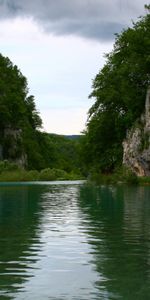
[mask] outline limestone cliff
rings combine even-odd
[[[22,130],[20,129],[13,128],[9,127],[5,127],[2,132],[1,130],[0,139],[1,140],[0,147],[0,160],[6,159],[7,160],[15,163],[19,166],[22,167],[26,167],[27,165],[27,157],[24,151],[23,144],[22,134]]]
[[[141,115],[140,119],[136,121],[132,128],[128,131],[127,136],[123,143],[123,164],[133,171],[136,175],[141,176],[150,176],[150,87],[147,92],[145,106],[145,112]]]

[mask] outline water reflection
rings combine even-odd
[[[150,187],[94,187],[86,185],[68,184],[40,185],[11,186],[0,186],[0,299],[35,299],[68,300],[103,300],[120,299],[124,300],[149,299],[150,289]]]
[[[12,299],[12,296],[8,296],[14,293],[20,289],[23,283],[31,276],[28,270],[34,268],[34,265],[38,258],[37,255],[37,249],[33,250],[32,246],[38,244],[38,233],[39,221],[41,213],[41,208],[39,211],[39,202],[43,188],[42,187],[16,186],[10,186],[6,187],[1,187],[0,190],[0,294],[7,299]]]
[[[51,187],[41,195],[41,207],[43,212],[40,221],[41,225],[40,230],[40,242],[43,246],[40,252],[40,258],[36,265],[36,270],[32,272],[33,275],[31,279],[24,284],[23,292],[16,295],[16,299],[32,299],[36,296],[37,299],[54,299],[61,300],[80,299],[82,300],[93,299],[93,285],[98,276],[93,271],[90,262],[90,248],[86,241],[86,237],[80,228],[80,211],[77,204],[79,186],[69,185],[54,186]]]
[[[86,225],[86,231],[89,236],[88,242],[92,245],[93,262],[99,274],[103,274],[103,281],[99,280],[96,284],[100,291],[107,290],[107,294],[106,299],[149,299],[150,289],[150,187],[107,187],[93,188],[85,186],[81,188],[80,193],[79,204],[84,214],[84,222]]]

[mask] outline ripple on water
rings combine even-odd
[[[150,233],[150,189],[115,187],[91,187],[85,186],[80,183],[58,183],[52,184],[7,185],[0,188],[0,297],[7,299],[37,299],[78,300],[129,299],[149,299],[150,289]]]

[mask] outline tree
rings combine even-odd
[[[0,143],[3,149],[3,158],[6,159],[14,160],[22,156],[23,152],[28,154],[32,151],[31,146],[33,142],[37,145],[36,136],[36,130],[41,127],[42,123],[41,119],[36,109],[34,98],[33,96],[29,96],[28,93],[27,79],[21,73],[17,66],[13,65],[9,58],[5,57],[0,54]],[[28,151],[29,147],[31,149]],[[31,156],[29,154],[28,158]]]
[[[31,95],[27,97],[25,102],[26,104],[27,115],[29,122],[33,129],[41,128],[42,125],[42,121],[40,117],[36,108],[34,97],[35,96]]]
[[[39,131],[42,125],[42,121],[36,108],[34,96],[28,94],[27,80],[13,63],[9,59],[4,57],[0,53],[0,147],[3,151],[3,159],[17,162],[21,157],[27,158],[27,165],[28,169],[35,169],[40,170],[46,168],[53,168],[62,169],[68,172],[78,172],[80,164],[79,163],[77,146],[78,142],[65,137],[46,133]]]
[[[0,54],[0,109],[0,128],[7,126],[20,126],[22,118],[23,120],[26,109],[24,102],[25,99],[28,91],[26,78],[22,75],[17,66],[13,66],[13,65],[9,59],[10,58],[4,57]]]
[[[33,96],[28,96],[28,91],[27,80],[22,74],[16,65],[13,65],[9,58],[5,57],[0,54],[0,112],[0,128],[12,127],[17,128],[23,128],[24,122],[28,122],[34,129],[41,127],[42,123],[36,108]]]
[[[150,7],[146,5],[147,13],[144,17],[139,18],[138,22],[133,23],[133,27],[122,31],[121,35],[116,35],[116,38],[113,51],[105,56],[107,60],[105,65],[96,76],[93,82],[92,91],[90,97],[95,99],[95,102],[89,111],[89,115],[87,123],[86,136],[87,149],[84,148],[89,165],[93,166],[93,165],[105,172],[112,171],[122,160],[122,142],[126,134],[126,130],[130,128],[135,121],[141,114],[144,109],[146,90],[150,83]]]

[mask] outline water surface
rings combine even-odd
[[[108,186],[92,187],[80,182],[54,182],[50,184],[46,183],[10,184],[0,184],[0,299],[33,300],[31,299],[44,300],[48,299],[55,300],[104,300],[115,299],[132,300],[136,299],[143,300],[149,299],[150,291],[150,187],[127,187],[123,186],[115,187]]]

